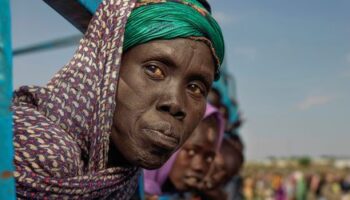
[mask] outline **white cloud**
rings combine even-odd
[[[309,95],[311,96],[307,96],[303,101],[298,104],[298,108],[301,110],[307,110],[313,107],[318,106],[324,105],[329,103],[335,98],[331,96],[323,96]]]
[[[254,47],[236,47],[233,49],[233,53],[237,55],[237,56],[249,58],[247,59],[251,60],[255,60],[256,55],[257,53],[257,49]]]
[[[213,17],[217,20],[220,25],[232,25],[234,22],[235,24],[236,18],[229,14],[224,12],[219,12],[221,11],[216,12],[214,11],[212,15],[213,15]]]

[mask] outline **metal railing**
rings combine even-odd
[[[12,58],[11,35],[11,25],[10,8],[10,4],[9,0],[0,0],[0,199],[9,200],[15,200],[15,183],[13,175],[14,168],[13,163],[14,150],[13,147],[12,119],[12,114],[10,110],[11,101],[12,97]]]

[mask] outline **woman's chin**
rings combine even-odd
[[[148,163],[144,163],[146,164],[142,164],[140,167],[144,169],[151,170],[159,169],[162,165],[163,164],[165,163],[159,164],[158,164],[150,163],[152,164]]]
[[[149,170],[157,169],[163,166],[167,160],[168,160],[170,156],[166,156],[162,157],[151,156],[150,158],[146,159],[139,160],[138,165],[143,168]]]

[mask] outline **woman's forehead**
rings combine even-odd
[[[211,83],[214,79],[215,67],[214,61],[211,55],[209,47],[203,42],[190,40],[191,39],[177,38],[179,39],[163,40],[154,40],[134,47],[127,51],[125,55],[131,53],[131,57],[136,60],[145,61],[157,60],[163,62],[167,65],[172,67],[181,69],[182,68],[187,69],[183,72],[190,72],[193,68],[193,72],[200,76],[204,77],[206,79]]]
[[[193,135],[189,138],[188,143],[192,145],[201,145],[199,146],[206,145],[210,145],[215,146],[217,142],[219,135],[218,130],[215,123],[211,123],[214,121],[208,120],[210,121],[204,120],[202,120],[193,133]]]

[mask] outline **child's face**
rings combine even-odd
[[[226,168],[225,163],[224,157],[221,152],[217,154],[213,163],[209,171],[204,180],[204,184],[203,187],[205,187],[207,189],[211,189],[216,187],[222,183],[226,175],[227,176],[228,176],[228,172]]]
[[[193,134],[180,150],[173,167],[169,175],[171,181],[178,191],[185,191],[191,189],[197,189],[199,185],[203,181],[204,177],[208,172],[211,164],[214,160],[216,152],[217,140],[218,140],[219,132],[218,124],[215,118],[211,118],[209,117],[201,122],[197,127],[193,133]]]
[[[205,178],[203,187],[206,189],[213,189],[225,184],[226,183],[235,175],[237,174],[242,164],[242,158],[238,149],[233,146],[230,142],[224,140],[224,141],[220,150],[220,153],[218,153],[211,167],[211,168]]]

